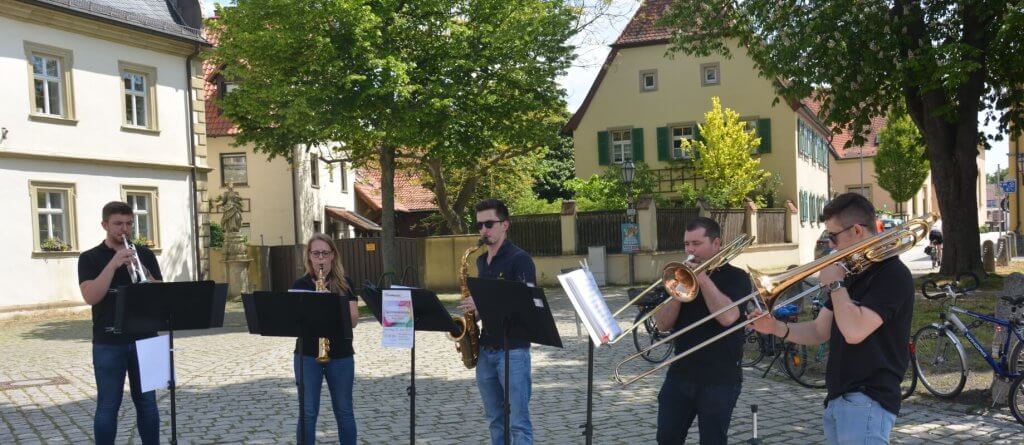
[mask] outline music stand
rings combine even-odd
[[[342,301],[341,296],[333,293],[304,291],[294,292],[266,292],[261,291],[243,295],[243,304],[250,333],[263,336],[284,337],[302,337],[309,338],[326,337],[352,339],[352,326],[349,305]],[[305,429],[305,419],[303,342],[299,340],[299,366],[298,381],[300,413],[299,418],[299,444],[306,444]]]
[[[410,290],[413,307],[414,335],[413,346],[410,350],[410,386],[406,389],[410,399],[410,444],[415,444],[415,400],[416,396],[415,375],[415,331],[454,332],[457,328],[451,316],[432,290],[414,288],[410,289],[402,288],[394,288],[390,290]],[[375,288],[365,287],[361,295],[364,300],[378,322],[382,322],[382,291]]]
[[[194,282],[157,282],[133,284],[118,287],[116,295],[114,330],[120,333],[144,333],[156,331],[167,331],[169,342],[169,378],[168,385],[171,398],[171,445],[177,444],[176,435],[176,382],[174,370],[174,348],[173,339],[175,330],[190,330],[214,328],[223,326],[227,289],[227,284],[218,284],[211,281],[196,281]]]
[[[510,385],[509,346],[510,338],[561,348],[562,343],[543,289],[529,286],[523,282],[494,279],[468,277],[467,283],[484,326],[491,332],[502,332],[505,364],[504,407],[504,438],[506,445],[510,444],[510,414],[509,389]]]

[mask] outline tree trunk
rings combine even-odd
[[[964,272],[972,272],[984,276],[981,259],[978,215],[977,211],[978,205],[976,194],[977,167],[976,160],[978,150],[976,139],[957,136],[956,138],[943,140],[926,138],[926,142],[929,147],[933,184],[935,189],[943,223],[943,255],[940,273],[946,275],[953,275]]]
[[[384,273],[395,271],[395,197],[394,191],[395,161],[395,148],[385,144],[381,148],[380,157],[381,179],[381,204],[382,208],[381,223],[381,260]]]
[[[452,209],[449,197],[447,184],[444,178],[442,168],[439,161],[435,160],[430,160],[425,162],[427,170],[430,175],[433,182],[433,190],[438,208],[440,214],[449,228],[452,234],[463,234],[464,230],[462,222],[457,212]]]

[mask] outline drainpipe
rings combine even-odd
[[[200,229],[198,213],[197,186],[196,182],[197,170],[195,163],[195,138],[193,120],[193,102],[191,82],[192,74],[192,61],[200,53],[201,47],[195,44],[193,53],[186,58],[186,119],[188,134],[187,140],[188,156],[187,165],[189,165],[189,191],[192,202],[191,217],[193,228],[193,237],[194,247],[193,251],[194,261],[194,275],[196,280],[201,279],[200,252]]]

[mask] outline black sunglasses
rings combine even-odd
[[[860,224],[853,224],[845,228],[840,231],[834,233],[830,232],[827,232],[828,239],[834,244],[837,244],[837,239],[840,234]]]
[[[505,221],[503,220],[487,220],[489,221],[476,222],[475,225],[476,230],[480,230],[485,227],[489,229],[493,227],[495,223],[496,224]]]

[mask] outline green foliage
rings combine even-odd
[[[782,183],[780,176],[775,172],[770,172],[769,176],[760,184],[756,187],[752,194],[752,199],[759,208],[777,208],[783,205],[779,198],[779,190],[781,189]]]
[[[989,232],[989,230],[988,225],[984,225],[984,224],[979,226],[979,233],[985,233]]]
[[[144,246],[151,247],[153,246],[153,242],[146,237],[145,235],[139,234],[133,241],[132,239],[132,243],[136,245],[140,245]]]
[[[57,252],[61,252],[70,250],[70,245],[59,238],[55,237],[49,237],[41,243],[40,248],[44,251]]]
[[[930,169],[923,138],[909,116],[897,109],[891,115],[886,126],[879,134],[880,141],[877,154],[874,158],[875,177],[880,187],[887,191],[896,203],[902,203],[913,198],[921,188],[929,173]]]
[[[210,232],[210,247],[214,248],[218,248],[223,247],[224,241],[224,231],[222,227],[216,223],[212,222],[209,224]]]
[[[577,211],[627,209],[628,188],[621,180],[621,171],[619,166],[608,166],[601,175],[592,175],[589,179],[573,178],[567,182],[566,187],[573,192]],[[645,163],[641,162],[635,165],[634,180],[632,184],[633,198],[652,195],[657,186],[657,178]],[[654,196],[660,205],[665,201],[659,196]]]
[[[563,199],[568,199],[572,198],[572,192],[567,188],[566,183],[575,176],[574,161],[574,150],[572,137],[559,137],[558,143],[550,147],[541,162],[541,167],[535,179],[533,190],[538,197],[549,202],[557,202]]]
[[[696,192],[715,208],[736,207],[769,177],[769,173],[760,168],[760,160],[752,156],[761,140],[740,121],[738,113],[730,109],[722,107],[718,97],[712,97],[712,110],[704,114],[705,123],[699,126],[703,141],[683,139],[683,149],[696,149],[701,159],[696,163],[696,173],[705,179],[703,188]]]
[[[993,173],[986,174],[986,182],[989,184],[998,184],[1002,182],[1006,178],[1009,173],[1008,168],[1000,168],[997,172]]]

